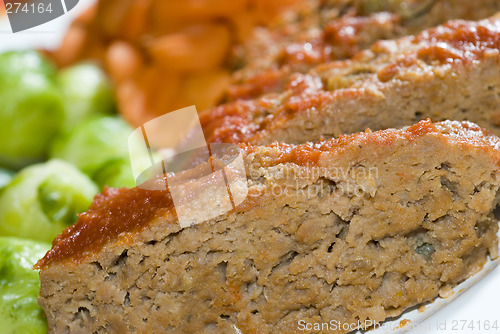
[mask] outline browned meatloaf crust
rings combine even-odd
[[[430,117],[434,122],[448,119],[469,120],[489,129],[498,135],[500,130],[500,18],[478,21],[453,21],[415,36],[392,41],[379,41],[371,49],[362,52],[350,60],[327,63],[316,68],[307,74],[297,74],[282,94],[269,94],[253,100],[232,102],[201,113],[201,119],[208,141],[239,142],[266,144],[275,140],[292,143],[300,143],[317,140],[321,137],[335,137],[342,133],[355,133],[368,128],[374,130],[411,125],[416,121]]]
[[[347,59],[352,57],[361,50],[368,48],[381,39],[392,39],[408,35],[412,35],[450,20],[455,19],[477,20],[486,18],[500,11],[500,3],[496,0],[407,0],[403,1],[379,0],[351,0],[345,1],[311,0],[307,6],[290,14],[270,28],[261,27],[255,30],[254,37],[248,40],[238,53],[244,67],[233,75],[233,83],[228,92],[228,99],[257,97],[264,93],[282,91],[293,73],[305,73],[315,66],[327,61]]]
[[[55,240],[52,250],[39,262],[41,285],[39,302],[48,317],[49,333],[297,333],[299,320],[308,323],[337,321],[344,325],[368,320],[379,321],[398,315],[408,307],[433,299],[442,291],[469,277],[482,267],[488,254],[497,257],[497,223],[492,215],[500,177],[500,140],[472,123],[422,121],[406,129],[361,133],[314,144],[292,145],[276,143],[268,146],[242,146],[250,195],[236,209],[214,219],[182,229],[178,224],[167,192],[135,189],[108,189],[97,197],[89,211],[81,215],[78,221]]]

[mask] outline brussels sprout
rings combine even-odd
[[[38,273],[30,269],[50,248],[50,244],[20,239],[12,237],[0,237],[0,319],[2,319],[1,330],[2,333],[18,334],[43,334],[47,333],[47,325],[45,317],[42,310],[37,303],[37,299],[40,288]]]
[[[96,171],[101,168],[107,163],[118,158],[128,158],[128,138],[132,131],[128,124],[122,119],[118,117],[100,117],[87,120],[56,139],[51,150],[51,157],[65,160],[71,162],[92,178]]]
[[[11,182],[12,178],[14,177],[15,173],[11,171],[0,167],[0,191]]]
[[[50,64],[34,51],[16,51],[0,54],[0,107],[0,165],[12,168],[18,168],[41,159],[45,156],[49,142],[60,129],[64,118],[63,106],[55,79],[55,71]]]
[[[119,158],[111,160],[106,163],[94,173],[93,178],[96,183],[102,187],[106,186],[111,187],[127,187],[131,188],[137,186],[136,180],[134,179],[131,162],[129,157],[125,158]],[[152,166],[151,158],[154,161],[161,161],[161,156],[158,152],[152,151],[147,156],[135,157],[134,164],[135,167],[142,171],[146,170]]]
[[[131,188],[136,186],[131,167],[129,159],[117,159],[110,161],[98,170],[94,175],[94,179],[99,186],[104,187],[102,186],[117,187],[127,187]]]
[[[0,85],[19,83],[24,80],[23,74],[35,74],[50,77],[54,77],[56,72],[55,67],[37,52],[33,50],[27,50],[23,51],[11,51],[0,53]]]
[[[42,241],[51,242],[58,233],[76,221],[77,214],[86,210],[90,205],[94,196],[98,190],[96,186],[91,180],[72,165],[62,161],[54,160],[28,167],[19,172],[0,195],[0,235],[15,236]]]
[[[81,64],[65,69],[59,73],[58,79],[62,92],[62,96],[66,115],[65,120],[65,127],[70,127],[74,126],[90,116],[95,115],[113,113],[115,107],[112,87],[110,82],[102,70],[97,66],[90,64]]]

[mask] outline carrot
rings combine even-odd
[[[187,21],[193,23],[210,20],[210,19],[231,17],[247,10],[250,2],[249,0],[165,0],[160,0],[154,2],[153,20],[158,21],[170,21],[180,23]]]
[[[139,125],[154,117],[179,108],[194,104],[201,110],[219,103],[229,84],[231,67],[230,56],[236,45],[243,43],[251,36],[255,25],[271,23],[272,16],[291,3],[300,3],[300,0],[100,0],[72,24],[59,49],[50,54],[61,67],[89,58],[102,61],[116,85],[116,93],[120,111],[132,124]]]
[[[59,65],[63,67],[74,63],[79,60],[80,56],[84,51],[84,48],[87,41],[88,36],[88,32],[83,26],[77,25],[72,25],[64,37],[59,50],[55,54],[56,61]]]
[[[220,66],[229,54],[230,38],[230,34],[228,30],[224,25],[216,24],[209,24],[192,27],[184,31],[163,36],[153,41],[149,47],[148,50],[154,62],[167,71],[176,72],[190,72],[203,71]]]
[[[148,27],[148,23],[152,4],[153,0],[142,0],[133,2],[128,9],[121,26],[121,34],[124,38],[129,39],[136,39],[145,33]]]
[[[138,126],[142,124],[151,118],[147,113],[146,100],[144,93],[138,86],[136,82],[132,80],[128,80],[116,85],[116,97],[121,115],[129,122]]]
[[[198,73],[188,76],[183,83],[182,96],[182,100],[185,106],[190,105],[196,105],[199,111],[203,110],[219,103],[231,81],[231,76],[228,70],[216,69],[205,72]]]
[[[88,8],[79,15],[73,22],[73,24],[84,25],[88,25],[92,23],[96,15],[97,10],[96,6],[91,6]]]
[[[104,33],[109,36],[121,37],[121,31],[126,23],[126,19],[130,9],[136,1],[134,0],[106,0],[104,1],[99,1],[97,4],[97,12],[96,16],[95,25]]]
[[[128,79],[133,79],[143,66],[143,60],[139,52],[129,43],[120,41],[113,42],[107,50],[106,57],[106,67],[112,78],[117,82],[122,82]]]

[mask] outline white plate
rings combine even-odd
[[[433,303],[426,305],[425,312],[420,312],[416,309],[405,313],[397,319],[386,323],[384,328],[368,332],[376,334],[408,332],[414,334],[500,334],[500,270],[497,266],[500,260],[488,262],[482,271],[460,285],[454,290],[455,294],[446,299],[439,298]],[[0,18],[0,50],[44,47],[47,48],[54,47],[58,44],[71,21],[80,12],[89,6],[95,0],[80,0],[79,4],[67,14],[46,24],[15,34],[11,34],[9,24],[5,17]],[[405,326],[397,327],[406,319],[411,320]],[[493,328],[495,320],[499,327]],[[470,328],[471,323],[474,328]]]

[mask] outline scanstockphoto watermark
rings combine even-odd
[[[331,166],[326,167],[322,166],[298,166],[294,168],[287,168],[276,174],[274,176],[280,175],[286,185],[276,184],[271,186],[270,191],[274,196],[278,196],[282,195],[293,196],[322,197],[326,195],[344,195],[349,197],[370,195],[368,196],[374,196],[377,188],[377,181],[379,174],[378,168],[373,166],[369,167],[359,165],[351,167]],[[247,173],[250,179],[259,179],[262,174],[262,167],[258,165],[251,165],[247,167]],[[275,168],[282,168],[278,166]]]
[[[292,164],[286,168],[281,165],[265,169],[255,165],[245,166],[242,150],[236,145],[219,143],[207,144],[196,109],[192,106],[158,117],[144,124],[133,132],[129,138],[129,148],[131,167],[138,187],[142,189],[167,191],[171,196],[181,228],[203,222],[228,212],[244,201],[248,194],[248,177],[251,182],[260,179],[263,174],[269,172],[273,173],[273,180],[283,178],[267,186],[273,196],[299,196],[308,198],[330,196],[334,193],[350,197],[367,195],[374,196],[377,188],[378,168],[357,165],[346,168],[332,165],[328,167],[312,166],[300,166]],[[282,169],[273,172],[272,168]]]
[[[297,327],[298,331],[307,333],[308,332],[316,332],[318,331],[327,333],[330,332],[351,332],[360,329],[382,330],[384,332],[390,332],[402,326],[399,322],[386,322],[378,323],[371,320],[360,321],[351,323],[343,322],[336,320],[331,320],[328,322],[308,322],[304,320],[299,320]],[[420,330],[424,332],[431,330],[431,326],[423,324],[408,322],[410,323],[405,324],[405,330]]]
[[[244,201],[248,193],[247,179],[242,153],[238,146],[231,144],[207,144],[202,129],[196,108],[193,106],[177,110],[156,118],[144,124],[133,132],[129,138],[129,151],[132,170],[138,187],[148,190],[168,191],[172,199],[177,215],[180,226],[185,227],[203,222],[228,212]]]
[[[397,321],[375,322],[371,320],[360,321],[349,323],[336,320],[331,320],[327,322],[314,322],[303,320],[299,320],[297,324],[297,330],[304,333],[321,331],[325,333],[332,332],[351,332],[360,329],[380,330],[388,333],[404,327],[405,331],[410,331],[413,333],[424,333],[432,331],[447,333],[477,333],[481,332],[486,333],[492,332],[496,333],[500,332],[500,320],[496,319],[477,320],[456,319],[452,320],[445,320],[434,323],[423,322],[423,323],[407,321],[403,320]]]
[[[331,320],[327,322],[309,322],[305,320],[299,320],[297,326],[298,331],[303,332],[315,332],[319,331],[324,332],[337,332],[341,331],[346,333],[360,329],[366,329],[370,328],[374,329],[393,330],[395,329],[397,325],[386,322],[382,323],[377,323],[371,320],[366,320],[362,322],[359,321],[350,323],[346,322],[342,322],[337,320]]]

